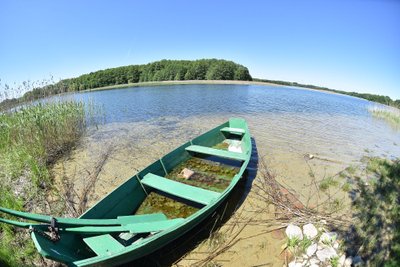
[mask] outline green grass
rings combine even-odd
[[[35,207],[40,209],[40,204],[45,204],[38,199],[44,199],[45,194],[51,187],[52,182],[49,170],[52,164],[60,157],[72,149],[85,131],[89,120],[93,116],[83,103],[75,102],[56,102],[52,103],[25,106],[13,112],[0,113],[0,184],[0,206],[21,210],[25,207],[30,208]],[[17,230],[5,224],[0,224],[0,262],[12,266],[31,266],[38,254],[29,238],[29,234],[25,231]]]
[[[332,177],[327,177],[320,181],[319,188],[320,190],[325,191],[329,189],[330,187],[334,187],[338,186],[339,182]]]
[[[392,160],[381,158],[370,158],[367,162],[365,179],[356,180],[359,193],[353,203],[355,218],[357,219],[355,224],[356,236],[361,246],[359,250],[360,256],[367,260],[367,265],[374,266],[400,266],[400,210],[399,206],[400,194],[400,159]]]
[[[306,252],[307,248],[312,244],[312,240],[304,236],[303,239],[300,240],[298,237],[288,238],[286,243],[287,247],[295,256],[299,256]]]
[[[400,110],[396,108],[381,108],[376,107],[369,109],[373,116],[377,118],[385,120],[388,123],[394,128],[398,130],[400,130]]]

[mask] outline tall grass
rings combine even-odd
[[[0,206],[21,209],[32,210],[51,186],[52,182],[49,169],[55,160],[73,148],[87,128],[88,119],[94,115],[86,113],[95,109],[86,107],[83,103],[71,101],[70,102],[40,103],[36,105],[28,105],[10,112],[0,113]],[[14,229],[4,224],[0,224],[0,263],[13,266],[32,265],[37,254],[26,232]]]
[[[371,112],[373,116],[384,120],[389,123],[392,127],[398,130],[400,130],[400,110],[396,108],[392,107],[382,108],[384,107],[376,107],[376,106],[369,109],[369,112]]]

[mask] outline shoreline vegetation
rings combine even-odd
[[[52,214],[58,213],[57,207],[50,206],[47,200],[49,192],[54,191],[51,170],[54,163],[60,158],[68,154],[77,144],[89,125],[93,124],[97,110],[85,103],[74,101],[66,102],[57,102],[23,106],[10,112],[0,113],[0,184],[0,206],[18,210],[33,211]],[[14,228],[1,222],[0,227],[0,266],[24,266],[43,265],[29,236],[29,232]]]
[[[250,74],[248,68],[244,66],[231,61],[216,59],[202,59],[198,60],[163,60],[141,65],[132,65],[100,70],[79,76],[79,77],[60,80],[59,82],[44,82],[36,84],[23,83],[25,94],[19,98],[11,98],[12,91],[16,89],[7,85],[1,86],[4,92],[0,92],[0,99],[4,99],[0,104],[0,110],[6,110],[23,103],[50,96],[70,92],[76,92],[114,89],[141,86],[155,86],[179,84],[243,84],[274,85],[289,86],[334,93],[347,95],[364,99],[393,107],[400,108],[400,99],[394,100],[387,96],[363,93],[351,92],[324,87],[284,81],[253,78]]]
[[[396,130],[400,130],[400,110],[392,107],[375,107],[377,106],[370,108],[369,111],[373,116],[377,118],[382,119],[388,123],[392,128]]]

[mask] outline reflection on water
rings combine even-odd
[[[74,177],[77,194],[86,181],[86,177],[103,153],[111,148],[110,156],[101,171],[93,192],[90,205],[141,169],[188,140],[224,122],[230,117],[241,117],[247,120],[252,136],[257,144],[257,148],[260,161],[264,160],[270,169],[277,173],[279,181],[289,188],[295,188],[300,199],[306,201],[310,180],[310,166],[318,177],[322,178],[335,173],[352,164],[357,164],[364,155],[372,155],[395,157],[400,157],[400,132],[394,130],[383,121],[373,118],[368,111],[371,102],[347,96],[284,87],[245,85],[176,85],[170,86],[133,88],[82,93],[72,96],[80,99],[93,101],[104,106],[107,123],[88,133],[81,145],[63,162],[59,162],[53,170],[61,176]],[[306,163],[303,156],[308,153],[315,155],[314,159]]]

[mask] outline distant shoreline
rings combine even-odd
[[[342,95],[350,97],[354,97],[360,99],[389,106],[391,105],[382,103],[362,97],[348,93],[342,91],[329,89],[319,88],[310,88],[300,84],[296,85],[282,84],[264,81],[254,81],[232,80],[187,80],[179,81],[174,80],[170,81],[160,81],[144,82],[123,84],[101,87],[90,89],[82,90],[78,92],[84,92],[97,91],[119,89],[134,87],[155,86],[181,85],[194,85],[198,84],[221,85],[256,85],[265,86],[288,87],[300,90],[304,90],[321,92],[331,94]],[[390,106],[396,108],[398,107]]]
[[[341,93],[333,92],[328,90],[308,88],[306,87],[300,87],[288,85],[277,84],[268,82],[254,81],[225,80],[186,80],[182,81],[168,81],[146,82],[132,83],[115,85],[95,88],[78,91],[81,92],[100,91],[105,90],[120,89],[133,87],[156,86],[181,85],[209,84],[210,85],[251,85],[270,86],[285,87],[289,87],[297,89],[304,90],[318,91],[328,93],[339,94]]]

